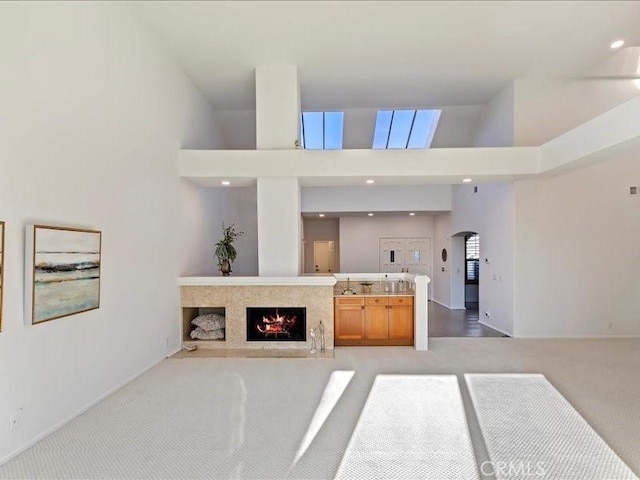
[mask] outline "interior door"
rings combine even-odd
[[[406,238],[406,267],[409,273],[427,275],[433,279],[432,270],[432,254],[431,239],[427,237],[418,237],[414,238]],[[433,282],[428,283],[428,294],[429,298],[432,298],[433,292]]]
[[[314,241],[314,271],[317,273],[330,273],[335,272],[335,257],[336,250],[335,245],[335,241]]]
[[[431,276],[431,238],[420,237],[418,238],[406,238],[406,267],[410,273],[417,273]]]
[[[380,272],[388,273],[401,272],[405,269],[405,239],[399,238],[380,238],[379,243],[379,256]]]

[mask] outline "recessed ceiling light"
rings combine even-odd
[[[610,48],[613,49],[617,49],[623,46],[625,42],[623,41],[625,40],[617,40],[612,43],[611,42]]]
[[[461,181],[465,183],[469,183],[473,180],[470,178],[465,178]]]
[[[224,180],[226,181],[221,181],[221,184],[225,186],[229,186],[230,185],[230,181],[228,181]]]
[[[375,182],[375,180],[371,179],[366,180],[366,183],[369,184],[374,184]]]
[[[325,214],[321,213],[317,216],[321,217],[325,217]]]
[[[369,218],[370,217],[374,216],[374,214],[372,213],[368,213]]]
[[[415,216],[415,213],[412,212],[408,214],[411,216]]]

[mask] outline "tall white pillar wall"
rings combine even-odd
[[[258,261],[259,276],[298,276],[301,272],[301,198],[298,177],[288,177],[266,178],[257,178]],[[295,149],[295,141],[299,139],[300,97],[296,66],[260,66],[255,69],[256,89],[256,141],[258,150],[273,149]]]
[[[300,132],[300,116],[301,106],[300,93],[296,66],[262,66],[255,69],[256,92],[256,144],[258,150],[267,149],[295,149],[295,140],[299,140]]]
[[[258,250],[258,264],[260,276],[298,276],[300,272],[300,234],[301,226],[300,203],[300,189],[298,180],[295,176],[284,178],[258,178],[257,183]]]

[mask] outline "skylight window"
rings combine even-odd
[[[343,126],[344,112],[303,112],[301,118],[302,148],[309,149],[329,150],[332,149],[342,149],[343,133]]]
[[[415,149],[430,148],[440,116],[442,110],[380,110],[377,114],[373,145],[373,149]]]

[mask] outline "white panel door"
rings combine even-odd
[[[406,268],[409,273],[427,275],[431,278],[433,278],[431,266],[432,264],[432,256],[431,239],[429,238],[422,237],[418,238],[406,238]],[[433,283],[431,281],[428,286],[428,297],[432,298]]]
[[[380,272],[387,273],[401,272],[404,271],[405,265],[405,239],[401,238],[379,238],[379,258]]]
[[[406,267],[410,273],[417,273],[431,276],[431,257],[432,253],[431,244],[431,239],[429,238],[419,237],[421,238],[406,238]]]

